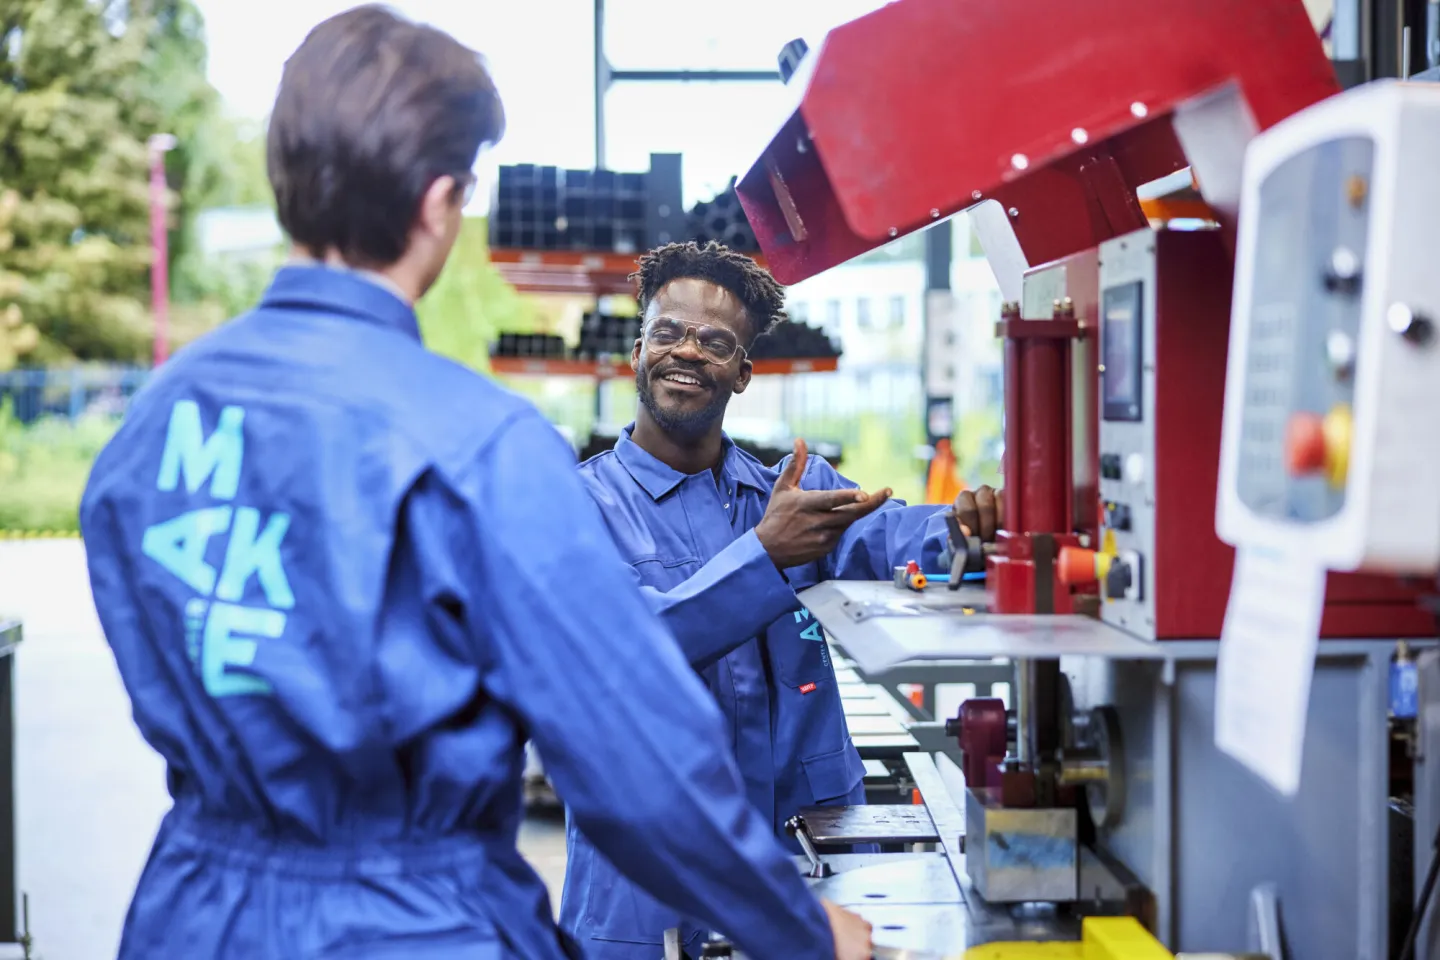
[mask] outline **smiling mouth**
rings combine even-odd
[[[704,386],[701,380],[697,377],[693,375],[679,371],[668,371],[659,378],[664,382],[685,386],[698,388]]]

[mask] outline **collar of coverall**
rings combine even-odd
[[[412,307],[387,279],[368,272],[336,267],[309,260],[294,260],[277,271],[261,301],[261,306],[267,308],[285,308],[342,314],[390,328],[419,341],[420,335],[417,318]]]
[[[678,487],[688,477],[660,461],[635,443],[631,437],[634,427],[633,422],[623,430],[614,448],[616,457],[635,480],[653,499],[657,501]],[[774,479],[767,481],[765,468],[741,451],[727,435],[721,434],[724,453],[723,475],[737,485],[750,487],[762,493],[770,491]]]

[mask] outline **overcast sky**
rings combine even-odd
[[[589,168],[593,163],[593,0],[396,0],[391,5],[403,14],[439,26],[487,57],[505,102],[509,121],[506,139],[480,166],[485,174],[496,164],[526,162]],[[800,35],[814,47],[830,27],[881,6],[886,0],[730,0],[722,5],[686,0],[607,0],[606,52],[616,69],[749,69],[773,67],[782,44]],[[779,83],[683,84],[615,84],[607,98],[607,161],[612,169],[644,170],[651,152],[684,152],[687,201],[705,197],[748,168],[778,121]],[[207,20],[211,79],[236,114],[260,120],[270,110],[285,59],[316,23],[356,4],[342,0],[196,0]]]

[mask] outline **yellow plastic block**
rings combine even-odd
[[[1049,942],[1043,943],[1015,942],[1013,943],[993,943],[968,949],[964,955],[964,960],[1085,960],[1083,953],[1083,945],[1075,942]]]
[[[1083,922],[1082,944],[1083,950],[1081,957],[1085,960],[1173,960],[1173,955],[1148,933],[1138,921],[1130,917],[1086,917]]]

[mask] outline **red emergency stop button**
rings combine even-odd
[[[1305,476],[1325,470],[1327,462],[1327,444],[1324,419],[1321,415],[1308,412],[1295,412],[1287,424],[1285,439],[1285,455],[1287,470],[1293,476]]]
[[[1112,557],[1105,553],[1083,548],[1066,546],[1059,551],[1056,566],[1057,578],[1064,584],[1075,586],[1093,583],[1103,579],[1109,573]]]

